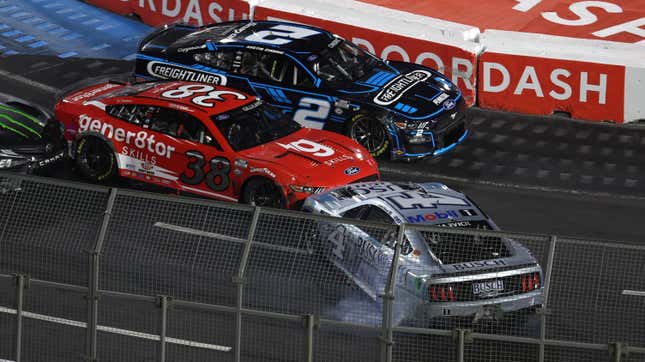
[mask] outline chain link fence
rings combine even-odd
[[[560,238],[553,236],[429,227],[385,225],[316,215],[121,190],[38,178],[1,174],[0,185],[0,361],[472,361],[645,361],[645,246]],[[537,272],[532,265],[493,265],[485,285],[463,273],[446,270],[439,276],[416,277],[402,260],[414,260],[414,251],[406,249],[406,239],[413,231],[434,242],[431,249],[444,260],[477,269],[483,251],[502,258],[509,245],[528,250],[542,268]],[[494,301],[480,309],[492,308],[494,315],[454,315],[462,308],[483,303],[472,292],[478,288],[502,286],[513,295],[536,295],[530,307],[499,312]],[[351,242],[343,238],[347,231],[359,231],[383,243],[384,255],[378,255],[360,238]],[[381,261],[367,269],[361,258]],[[460,277],[458,282],[444,283],[442,279]]]

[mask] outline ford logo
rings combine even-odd
[[[360,168],[358,167],[352,166],[354,167],[350,167],[344,170],[344,173],[349,176],[354,175],[360,172]]]
[[[454,108],[455,108],[456,104],[455,100],[451,99],[447,100],[443,103],[443,108],[446,110],[450,110]]]

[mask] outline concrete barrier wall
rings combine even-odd
[[[304,23],[328,29],[376,54],[382,58],[415,62],[438,69],[458,84],[469,104],[476,104],[484,108],[547,115],[556,112],[565,112],[576,118],[594,121],[632,122],[645,119],[645,42],[624,43],[550,35],[509,31],[489,30],[480,33],[480,28],[351,0],[310,0],[306,2],[295,0],[165,0],[89,0],[88,2],[122,14],[135,13],[147,24],[156,25],[178,21],[200,24],[250,18],[251,13],[257,20],[276,19]],[[631,27],[628,35],[636,36],[638,28]],[[631,21],[632,25],[644,18]]]
[[[599,121],[610,120],[621,123],[645,118],[645,106],[643,74],[645,67],[645,47],[637,45],[595,40],[578,39],[547,35],[491,30],[482,33],[481,41],[486,47],[479,57],[478,79],[479,105],[488,108],[536,114],[551,114],[555,111],[567,112],[576,118]]]

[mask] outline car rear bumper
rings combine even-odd
[[[428,319],[440,317],[463,317],[494,318],[493,312],[507,313],[530,308],[542,305],[544,301],[543,288],[539,290],[512,296],[476,301],[435,303],[426,302],[419,306],[417,310],[417,317]]]

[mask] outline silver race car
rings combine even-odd
[[[412,227],[406,230],[399,263],[395,294],[396,309],[405,309],[406,318],[427,319],[438,317],[472,317],[474,321],[483,318],[499,317],[505,313],[541,306],[543,299],[542,269],[527,248],[512,239],[470,230],[455,230],[451,228],[499,230],[493,221],[468,197],[440,183],[407,183],[367,182],[348,185],[309,197],[303,206],[303,210],[319,214],[391,224],[418,224],[441,227],[447,229]],[[376,300],[383,291],[393,257],[396,235],[391,232],[379,232],[374,228],[338,223],[321,223],[318,229],[327,257],[370,297]]]

